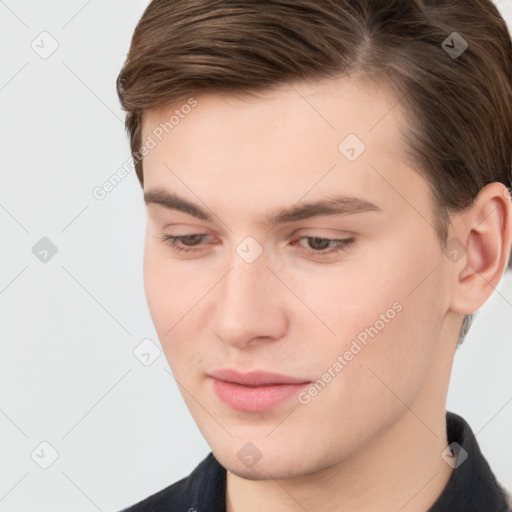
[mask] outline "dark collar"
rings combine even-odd
[[[447,411],[446,419],[447,423],[447,438],[448,444],[457,443],[454,447],[453,473],[440,496],[428,512],[446,512],[450,511],[473,512],[509,512],[512,502],[512,498],[501,486],[492,472],[487,461],[481,452],[476,438],[467,422],[461,416]],[[462,452],[458,446],[462,447]]]

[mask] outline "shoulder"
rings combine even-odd
[[[214,512],[224,512],[225,502],[225,477],[226,471],[211,453],[186,477],[176,482],[127,508],[119,512],[192,512],[196,510],[203,512],[209,511]]]

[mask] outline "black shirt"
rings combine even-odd
[[[452,461],[453,472],[445,488],[432,507],[427,512],[511,512],[512,496],[505,491],[497,481],[479,447],[476,439],[468,423],[459,415],[447,411],[446,417],[448,445],[456,441],[467,453],[467,458],[462,461],[466,454],[455,445],[452,453],[456,456]],[[226,512],[225,496],[226,470],[211,453],[194,469],[190,475],[128,508],[120,512]]]

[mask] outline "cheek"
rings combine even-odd
[[[161,264],[161,258],[159,258],[153,243],[147,237],[144,250],[143,270],[144,286],[146,298],[151,316],[159,335],[163,327],[163,323],[166,316],[162,313],[165,311],[172,311],[171,302],[171,294],[167,293],[168,287],[168,274],[164,265]]]
[[[364,329],[379,320],[381,314],[386,314],[392,322],[396,312],[392,305],[403,298],[399,285],[391,276],[394,270],[369,268],[362,262],[348,261],[339,265],[313,267],[300,271],[288,269],[282,273],[283,279],[297,295],[302,303],[296,302],[295,306],[303,329],[315,329],[329,345],[333,344],[339,349],[360,333],[364,340]]]
[[[197,283],[193,276],[188,276],[183,267],[177,260],[173,260],[170,255],[170,251],[162,241],[154,240],[154,235],[148,231],[145,242],[143,268],[145,293],[149,309],[157,330],[161,333],[166,333],[192,305],[188,305],[194,294],[194,287]]]
[[[180,319],[185,313],[185,307],[188,302],[185,286],[181,274],[174,269],[172,264],[163,252],[156,242],[146,239],[144,254],[143,272],[145,293],[150,314],[161,344],[169,361],[169,354],[172,347],[172,340],[175,339],[181,325]]]
[[[204,324],[204,319],[199,319],[198,314],[203,314],[199,303],[215,281],[214,276],[209,279],[198,279],[198,275],[191,265],[182,265],[176,260],[171,259],[165,248],[159,247],[159,244],[147,239],[144,251],[143,272],[145,293],[151,317],[167,360],[173,372],[177,377],[180,368],[189,368],[200,356],[199,343],[202,338],[199,331]]]
[[[322,347],[321,351],[315,352],[321,369],[328,370],[342,356],[343,371],[337,364],[339,372],[335,375],[346,375],[337,382],[347,379],[351,382],[350,388],[362,399],[376,400],[380,396],[391,395],[378,377],[404,397],[414,395],[419,384],[428,371],[435,350],[436,326],[442,305],[437,300],[437,306],[432,305],[436,290],[438,278],[435,272],[415,291],[417,284],[435,268],[435,257],[432,261],[423,259],[409,251],[408,257],[396,257],[396,254],[406,254],[401,247],[396,247],[387,254],[381,254],[379,261],[370,266],[366,264],[338,268],[323,274],[319,273],[313,278],[296,279],[294,284],[299,288],[299,294],[312,312],[323,321],[324,325],[311,313],[306,312],[303,317],[303,333],[313,326],[326,333],[318,347]]]

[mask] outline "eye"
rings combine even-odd
[[[175,250],[179,252],[194,252],[197,250],[193,248],[196,247],[202,239],[209,235],[199,233],[197,234],[191,234],[178,236],[166,235],[159,237],[164,242]]]
[[[355,242],[355,238],[339,239],[334,239],[308,236],[306,237],[300,237],[298,241],[306,240],[308,247],[298,244],[305,249],[306,253],[312,256],[324,256],[330,255],[344,251]],[[324,250],[330,247],[332,247],[328,250]]]
[[[344,251],[355,242],[355,238],[341,239],[336,239],[308,236],[304,236],[296,240],[292,245],[299,245],[306,254],[310,256],[317,257],[327,256]],[[210,236],[201,232],[196,234],[191,234],[176,236],[166,234],[160,237],[158,237],[174,250],[183,253],[190,253],[197,252],[200,245],[204,238]],[[303,240],[307,241],[308,247],[296,243]]]

